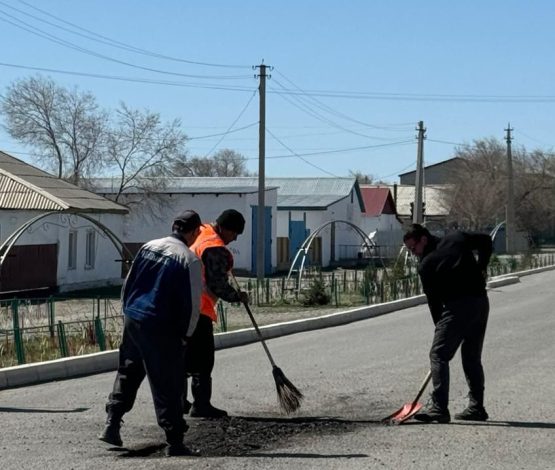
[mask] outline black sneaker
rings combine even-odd
[[[204,405],[197,405],[194,402],[190,411],[190,416],[193,417],[216,418],[220,418],[227,417],[228,413],[224,410],[216,408],[209,403]]]
[[[111,418],[113,419],[108,419],[105,427],[102,433],[97,438],[101,440],[116,447],[121,447],[123,444],[120,433],[120,428],[123,421],[119,419],[115,419]]]
[[[167,457],[178,456],[200,456],[200,451],[197,449],[191,449],[183,444],[177,444],[175,445],[169,445],[166,447],[165,454]]]
[[[461,412],[455,415],[455,419],[459,420],[472,421],[484,421],[488,420],[489,416],[484,407],[478,407],[470,406]]]
[[[434,405],[433,405],[428,408],[425,408],[418,413],[414,417],[415,419],[422,422],[431,423],[435,422],[445,424],[451,421],[450,413],[447,409],[443,410]]]

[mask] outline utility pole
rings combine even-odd
[[[266,80],[267,76],[266,71],[268,67],[262,63],[258,66],[253,66],[254,69],[258,68],[261,73],[254,78],[260,78],[259,89],[259,157],[258,182],[258,197],[257,220],[256,266],[257,280],[263,281],[265,274],[265,248],[264,244],[265,240],[265,139],[266,89]]]
[[[417,162],[415,181],[415,195],[412,218],[412,222],[420,224],[423,222],[423,183],[424,179],[423,156],[423,143],[425,136],[426,129],[424,127],[423,121],[419,121],[417,131],[418,131]]]
[[[514,253],[515,235],[515,218],[514,195],[514,181],[512,160],[511,145],[512,138],[511,133],[512,129],[509,122],[507,129],[505,129],[506,133],[507,151],[507,196],[506,209],[505,232],[506,252],[510,254]]]

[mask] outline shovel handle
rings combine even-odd
[[[427,374],[411,406],[415,406],[421,397],[429,382],[431,378],[431,369]]]

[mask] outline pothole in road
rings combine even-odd
[[[377,421],[354,421],[332,418],[312,418],[308,417],[290,418],[231,417],[221,419],[187,420],[190,427],[185,436],[185,442],[189,446],[200,450],[202,457],[242,456],[254,454],[277,447],[292,437],[301,436],[312,436],[341,434],[350,432],[361,426],[378,425]],[[128,449],[119,456],[124,457],[153,457],[164,454],[164,445],[150,445],[139,449]]]

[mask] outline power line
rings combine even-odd
[[[204,158],[208,157],[217,146],[222,142],[226,135],[228,135],[233,127],[242,116],[250,104],[256,94],[258,90],[255,90],[251,96],[248,101],[239,114],[229,127],[225,133],[223,133],[221,137],[213,146],[204,156]]]
[[[112,75],[107,75],[81,72],[77,72],[65,70],[31,66],[7,63],[0,62],[0,66],[14,68],[29,70],[35,71],[86,77],[91,78],[105,79],[119,81],[139,83],[170,86],[212,89],[231,91],[252,92],[252,87],[214,84],[180,82],[142,78],[125,77]]]
[[[374,129],[392,131],[397,131],[404,132],[408,130],[406,126],[410,125],[412,130],[412,123],[403,123],[396,126],[405,126],[402,128],[395,128],[392,126],[379,126],[361,121],[353,118],[332,108],[318,100],[312,96],[308,94],[302,89],[294,83],[278,70],[275,71],[281,76],[288,82],[293,85],[296,89],[313,102],[321,109],[329,113],[337,116],[349,121]]]
[[[212,137],[225,136],[229,134],[241,131],[255,126],[258,125],[258,122],[255,122],[248,125],[221,133],[212,134],[208,135],[192,137],[188,137],[187,141],[188,140],[197,140],[210,138]]]
[[[338,176],[310,162],[294,151],[290,148],[284,143],[267,128],[265,130],[279,143],[286,149],[301,160],[307,164],[329,175],[336,177],[338,177]]]
[[[76,32],[36,17],[3,2],[0,2],[5,5],[37,20],[51,25],[77,35],[125,50],[139,54],[168,60],[196,65],[208,66],[224,68],[250,68],[250,66],[244,65],[222,64],[203,62],[180,58],[166,55],[133,46],[110,38],[97,33],[65,20],[37,7],[30,4],[22,0],[19,0],[20,3],[62,23],[95,36],[101,39],[96,39],[87,35],[80,34]]]
[[[21,25],[0,17],[0,20],[26,31],[34,35],[38,36],[65,47],[82,53],[88,55],[119,64],[138,69],[167,75],[201,79],[240,79],[251,78],[251,76],[216,76],[200,75],[186,74],[158,69],[139,65],[105,55],[77,45],[50,34],[23,21],[4,11],[0,11],[0,13],[18,21]]]
[[[408,140],[406,141],[402,141],[391,143],[382,144],[366,146],[345,148],[341,149],[335,149],[331,150],[314,152],[297,154],[295,155],[287,155],[269,156],[265,158],[269,159],[292,158],[302,156],[311,156],[331,154],[347,152],[364,150],[368,150],[386,147],[395,146],[405,145],[410,144],[414,145],[414,140]],[[255,157],[251,158],[246,158],[249,160],[253,159],[257,159],[259,157]]]

